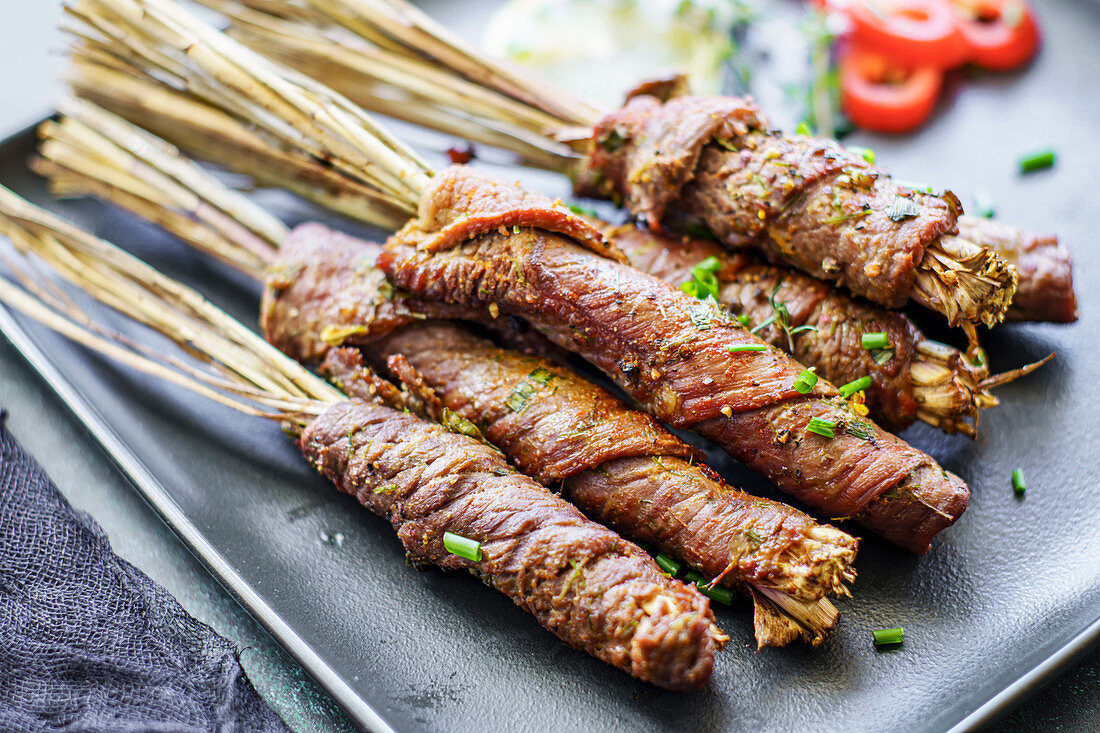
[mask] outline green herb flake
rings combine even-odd
[[[712,585],[699,571],[691,570],[685,575],[685,579],[689,582],[694,583],[703,595],[715,601],[728,605],[732,605],[733,599],[733,591],[727,587]]]
[[[729,353],[761,352],[766,351],[767,347],[765,344],[743,344],[730,346],[728,348]]]
[[[861,157],[868,163],[873,165],[876,161],[876,155],[873,149],[863,147],[853,146],[849,146],[848,151]]]
[[[581,207],[577,205],[570,204],[566,206],[571,212],[577,215],[597,219],[599,218],[598,213],[593,209]]]
[[[979,190],[974,192],[973,199],[976,214],[981,217],[990,219],[994,217],[996,213],[995,204],[992,195],[987,192]]]
[[[909,198],[900,196],[896,196],[892,202],[885,211],[886,216],[895,222],[901,222],[905,220],[919,216],[922,211],[916,202]]]
[[[876,365],[883,366],[891,361],[895,354],[895,348],[884,348],[871,351],[871,356]]]
[[[864,349],[869,350],[883,349],[890,346],[889,337],[886,332],[864,332],[861,337],[861,344]]]
[[[673,577],[675,577],[679,572],[681,568],[681,563],[662,553],[657,555],[654,559],[659,567],[666,573]]]
[[[716,273],[721,267],[721,262],[715,256],[709,256],[691,269],[691,280],[682,284],[680,289],[698,299],[717,298],[720,284]]]
[[[805,120],[799,123],[796,129],[796,134],[806,136],[812,136],[813,132],[810,126]]]
[[[1016,469],[1012,471],[1011,478],[1014,491],[1017,496],[1023,496],[1026,491],[1026,485],[1023,469]]]
[[[374,494],[389,494],[393,492],[397,487],[396,483],[390,483],[376,487],[373,491]]]
[[[846,432],[854,437],[864,440],[871,440],[873,433],[873,427],[870,423],[853,419],[846,422],[844,427]]]

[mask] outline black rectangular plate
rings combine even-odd
[[[1100,229],[1095,177],[1100,167],[1095,131],[1100,121],[1100,7],[1061,0],[1040,4],[1048,42],[1039,62],[1023,75],[969,80],[952,106],[917,136],[901,140],[861,138],[899,178],[950,184],[964,197],[980,187],[994,193],[1002,218],[1036,229],[1057,231],[1076,256],[1082,320],[1073,326],[1011,325],[985,336],[995,368],[1006,369],[1057,351],[1055,362],[1024,381],[999,390],[1004,405],[988,413],[975,443],[918,426],[903,435],[970,481],[974,496],[966,516],[919,559],[867,537],[858,564],[860,576],[837,635],[819,649],[752,650],[751,612],[744,600],[717,615],[732,639],[707,690],[690,695],[658,691],[561,644],[501,596],[470,578],[410,569],[390,528],[313,475],[277,427],[230,412],[109,363],[22,319],[0,311],[0,327],[89,428],[145,496],[227,587],[362,725],[378,730],[792,730],[971,730],[993,719],[1100,639],[1100,415],[1095,407],[1099,256],[1092,240]],[[256,288],[180,246],[154,228],[90,201],[54,202],[24,165],[34,139],[26,132],[0,145],[0,183],[109,239],[204,292],[247,323],[255,321]],[[1021,178],[1015,172],[1016,156],[1047,145],[1060,152],[1056,169]],[[869,641],[871,629],[900,625],[907,629],[904,647],[876,652]],[[742,468],[716,457],[717,466],[737,485],[766,494],[769,487]],[[291,220],[314,215],[283,197],[265,194],[265,200]],[[565,195],[561,180],[511,172],[551,195]],[[1026,470],[1027,497],[1015,498],[1008,478],[1013,468]]]

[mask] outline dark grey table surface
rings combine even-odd
[[[106,530],[116,551],[168,588],[189,612],[239,644],[243,663],[259,691],[297,731],[351,730],[351,725],[334,703],[206,571],[138,494],[56,396],[6,341],[0,339],[0,404],[10,412],[8,424],[13,433],[43,465],[73,504],[93,515]],[[64,62],[56,54],[62,43],[55,32],[58,3],[0,0],[0,68],[5,68],[4,101],[0,103],[0,136],[9,134],[47,113],[59,89],[55,79]],[[1092,652],[994,726],[999,731],[1100,731],[1100,651]],[[430,2],[441,15],[455,15],[453,3]],[[476,0],[475,5],[491,5],[493,0]]]

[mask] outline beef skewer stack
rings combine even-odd
[[[1070,255],[1056,240],[963,216],[954,221],[960,207],[953,196],[891,183],[886,174],[829,142],[771,132],[759,112],[746,100],[683,98],[687,85],[675,78],[642,85],[624,110],[610,114],[571,94],[525,77],[471,49],[405,1],[341,0],[303,5],[280,18],[268,3],[203,0],[233,19],[232,33],[243,41],[318,77],[367,108],[459,136],[514,151],[531,164],[572,174],[581,193],[625,198],[631,211],[660,227],[665,203],[672,203],[671,218],[691,219],[710,228],[725,245],[758,247],[775,261],[789,263],[819,278],[836,281],[879,304],[895,308],[909,297],[947,316],[951,323],[980,322],[993,326],[1010,297],[1006,262],[1019,266],[1018,296],[1008,311],[1008,319],[1068,322],[1077,319]],[[738,133],[725,138],[707,133],[720,122],[710,114],[724,115]],[[909,273],[883,274],[900,263]]]
[[[705,435],[783,488],[828,516],[852,517],[908,549],[925,552],[935,534],[955,521],[967,505],[967,486],[929,457],[862,418],[833,386],[755,337],[733,320],[664,282],[629,267],[599,231],[557,203],[457,166],[437,174],[347,99],[240,46],[166,0],[82,0],[71,13],[88,21],[86,55],[106,53],[129,71],[174,88],[194,90],[223,111],[253,124],[255,131],[292,154],[324,161],[333,171],[374,192],[378,201],[416,217],[391,239],[378,263],[392,282],[424,300],[527,319],[554,342],[589,359],[658,419]]]
[[[713,670],[714,653],[727,639],[715,626],[708,599],[689,586],[667,577],[645,552],[595,522],[524,475],[515,472],[495,450],[463,434],[451,432],[408,411],[416,402],[363,369],[358,376],[372,385],[369,400],[349,399],[281,354],[191,290],[159,274],[137,260],[0,188],[0,228],[21,251],[34,253],[87,293],[177,342],[191,358],[174,358],[131,339],[111,334],[84,313],[53,284],[36,285],[28,267],[20,273],[27,290],[0,278],[0,300],[63,334],[122,363],[249,414],[279,421],[294,437],[304,457],[339,488],[390,521],[413,561],[472,573],[513,600],[564,641],[643,680],[677,691],[705,686]]]
[[[631,410],[605,391],[550,361],[501,349],[457,324],[430,320],[407,299],[399,299],[371,263],[381,246],[338,234],[318,224],[300,225],[291,236],[280,222],[185,159],[166,143],[87,103],[68,102],[62,120],[45,124],[43,154],[61,158],[44,158],[36,167],[49,170],[66,193],[92,193],[145,217],[266,284],[263,321],[266,338],[292,357],[317,366],[350,393],[364,359],[410,384],[427,386],[426,404],[445,425],[455,415],[480,429],[515,465],[544,484],[558,487],[590,516],[701,571],[713,583],[744,589],[754,597],[757,641],[762,646],[783,645],[798,637],[819,644],[836,624],[839,615],[827,596],[846,593],[856,546],[854,538],[786,506],[727,488],[705,466],[697,465],[695,452],[648,416]],[[362,346],[362,352],[332,344]]]
[[[990,389],[1028,371],[1023,369],[991,377],[986,359],[971,360],[954,348],[927,339],[906,316],[849,297],[833,287],[791,269],[766,264],[746,252],[728,253],[713,242],[665,236],[631,226],[617,227],[586,216],[636,267],[679,286],[692,278],[692,270],[713,256],[717,261],[713,296],[764,339],[789,353],[835,384],[846,385],[870,376],[871,384],[860,390],[872,418],[891,428],[903,428],[918,419],[948,432],[974,436],[981,411],[998,404]],[[88,48],[76,47],[69,77],[74,90],[197,155],[247,174],[263,184],[286,188],[337,212],[385,229],[399,226],[385,202],[375,202],[369,190],[309,158],[291,155],[262,137],[243,122],[193,98],[99,63]],[[72,145],[59,145],[37,166],[64,194],[67,188],[66,161]],[[863,347],[864,333],[884,333],[887,349],[870,350]],[[104,188],[101,183],[93,185],[92,194]],[[94,169],[84,168],[89,177],[96,178]]]

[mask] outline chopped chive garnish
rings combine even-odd
[[[741,314],[736,317],[736,320],[741,326],[746,327],[750,324],[750,317],[746,314]]]
[[[570,204],[566,206],[572,213],[593,218],[598,218],[598,214],[595,210],[578,206],[579,205]]]
[[[846,399],[852,395],[871,386],[872,381],[870,376],[864,376],[839,387],[840,396]]]
[[[977,215],[984,218],[993,218],[996,212],[994,200],[988,192],[978,190],[973,193],[973,200]]]
[[[795,381],[794,387],[800,394],[809,394],[817,384],[818,378],[813,367],[803,371]]]
[[[1012,471],[1012,482],[1015,493],[1019,496],[1021,496],[1025,493],[1026,489],[1024,474],[1022,469],[1016,469]]]
[[[767,319],[756,326],[750,330],[750,333],[756,334],[763,329],[775,322],[777,319],[775,315],[773,315]]]
[[[674,577],[679,573],[681,567],[681,563],[662,553],[655,556],[655,560],[658,566],[665,572]]]
[[[705,596],[711,599],[727,605],[731,605],[733,601],[733,591],[727,587],[721,586],[711,585],[703,575],[697,571],[692,570],[686,574],[685,579],[689,582],[695,583],[699,591]]]
[[[761,352],[766,350],[767,346],[763,344],[745,344],[741,345],[728,346],[728,351],[731,353],[754,352]]]
[[[848,149],[851,153],[861,156],[867,163],[872,164],[876,163],[876,157],[875,153],[872,149],[863,147],[853,146],[849,146]]]
[[[879,646],[899,644],[903,642],[904,632],[902,627],[896,627],[894,628],[874,630],[872,633],[874,646]]]
[[[790,330],[789,333],[791,335],[796,335],[800,333],[807,332],[818,332],[819,329],[815,326],[803,325]]]
[[[799,123],[796,129],[796,134],[800,135],[811,136],[813,135],[813,131],[809,125],[805,120]]]
[[[448,532],[444,532],[444,545],[446,550],[452,554],[456,555],[475,562],[480,562],[482,558],[481,542]]]
[[[845,425],[845,430],[848,434],[860,439],[867,440],[871,439],[873,429],[870,423],[857,420],[848,420]]]
[[[895,354],[895,350],[892,348],[885,348],[872,350],[871,356],[874,362],[878,365],[882,366],[889,362]]]
[[[886,348],[890,345],[887,332],[871,332],[862,334],[862,347],[867,350],[873,350]]]
[[[807,426],[806,430],[831,440],[835,437],[836,422],[830,420],[813,417]]]
[[[692,280],[681,285],[681,290],[694,297],[705,300],[709,297],[717,298],[719,291],[719,282],[716,273],[721,267],[721,263],[714,255],[706,258],[691,270]]]
[[[1027,173],[1052,167],[1055,163],[1056,157],[1054,150],[1047,149],[1022,157],[1019,162],[1020,172]]]

